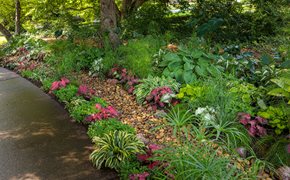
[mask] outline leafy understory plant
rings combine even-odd
[[[104,135],[104,137],[94,137],[93,140],[96,146],[96,149],[91,153],[90,158],[96,167],[99,169],[103,166],[118,170],[122,162],[128,160],[129,157],[135,154],[143,152],[145,147],[143,142],[140,141],[136,136],[136,135],[123,131],[115,131]]]
[[[85,120],[87,122],[94,122],[98,120],[113,118],[115,118],[119,115],[118,114],[117,110],[113,107],[112,106],[102,107],[102,105],[100,104],[96,104],[95,107],[97,109],[97,113],[92,114],[86,117]]]
[[[50,92],[49,90],[50,93],[63,87],[67,87],[65,86],[70,82],[67,78],[63,77],[60,81],[54,81],[51,85]]]
[[[205,107],[200,107],[196,109],[195,114],[198,118],[199,117],[204,124],[205,125],[209,125],[210,123],[211,122],[216,120],[216,111],[213,107],[209,107],[207,106]]]
[[[160,87],[153,89],[150,94],[146,97],[146,101],[148,105],[149,103],[154,111],[157,110],[158,107],[162,108],[166,106],[164,105],[171,103],[172,98],[176,97],[175,96],[172,91],[169,87]]]
[[[89,76],[93,76],[93,77],[98,75],[99,74],[100,74],[103,69],[103,58],[99,58],[95,60],[94,61],[91,66],[89,73]]]
[[[148,95],[155,89],[159,87],[169,87],[172,91],[174,93],[178,92],[180,85],[177,81],[169,77],[163,77],[165,76],[159,77],[148,76],[147,78],[140,80],[140,84],[136,85],[134,92],[134,95],[136,95],[137,102],[140,104],[142,104],[145,100]]]
[[[65,87],[58,90],[55,90],[54,93],[58,99],[62,102],[67,104],[68,103],[74,98],[72,97],[75,97],[78,90],[76,86],[70,84]]]
[[[116,119],[110,119],[106,120],[96,121],[96,122],[89,125],[88,131],[87,133],[92,140],[94,136],[102,137],[105,135],[103,134],[107,134],[111,131],[117,131],[115,130],[121,131],[125,131],[131,134],[136,134],[136,132],[134,128],[126,124],[124,124],[120,121]]]
[[[181,109],[179,105],[176,106],[171,108],[171,109],[168,113],[161,115],[166,119],[167,123],[159,127],[161,127],[169,126],[173,127],[173,134],[175,137],[180,136],[183,134],[186,136],[190,133],[189,130],[189,129],[193,122],[194,118],[194,117],[193,113],[189,110],[187,110]]]
[[[241,113],[237,116],[239,116],[239,122],[245,126],[245,127],[248,131],[249,135],[251,135],[253,137],[258,137],[265,136],[267,133],[266,128],[264,126],[268,124],[267,120],[264,119],[264,118],[257,116],[253,118],[252,118],[250,114],[245,113]]]
[[[87,100],[91,99],[91,98],[95,93],[96,92],[92,89],[91,89],[84,85],[80,85],[77,91],[77,96],[81,96],[85,98]]]
[[[282,97],[287,98],[285,99],[289,102],[287,103],[290,104],[290,78],[282,77],[278,78],[280,79],[272,79],[270,80],[278,86],[278,87],[268,92],[268,94],[273,96]],[[288,73],[289,74],[290,76],[290,73]]]

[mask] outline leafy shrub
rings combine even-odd
[[[93,89],[89,89],[88,87],[84,85],[80,85],[77,91],[77,95],[80,96],[81,96],[87,100],[92,99],[90,98],[94,95],[95,91]]]
[[[273,96],[284,97],[288,102],[289,105],[290,103],[290,78],[279,77],[281,78],[277,79],[272,79],[271,81],[277,85],[278,87],[274,89],[273,89],[269,92],[268,93],[268,94]]]
[[[129,40],[127,45],[123,46],[120,46],[117,51],[118,55],[117,57],[118,59],[118,64],[119,64],[123,67],[129,70],[135,75],[141,78],[144,78],[151,74],[154,74],[152,67],[153,66],[152,57],[161,46],[161,43],[159,39],[151,36],[147,36],[147,37],[140,39]]]
[[[101,137],[102,137],[112,131],[125,131],[131,134],[136,134],[135,129],[130,126],[126,124],[124,124],[120,121],[116,119],[110,119],[106,120],[96,121],[97,122],[90,124],[88,130],[88,134],[91,139],[96,136]]]
[[[186,86],[181,88],[179,92],[176,97],[180,99],[185,102],[193,102],[199,98],[203,97],[207,93],[208,89],[206,86],[194,85],[192,85],[186,84]]]
[[[287,108],[281,107],[274,107],[270,106],[264,111],[262,111],[258,112],[258,115],[268,120],[271,127],[275,128],[275,133],[279,135],[279,134],[284,133],[282,132],[288,133],[290,132],[289,115]]]
[[[68,85],[64,88],[62,88],[54,92],[54,93],[59,100],[64,103],[69,103],[72,99],[72,98],[76,96],[77,91],[77,87],[73,85]]]
[[[189,51],[188,49],[181,48],[175,53],[169,52],[163,56],[163,59],[159,65],[159,66],[165,68],[162,73],[167,77],[171,77],[175,79],[180,83],[184,83],[189,84],[198,78],[220,77],[222,72],[221,68],[212,64],[211,61],[215,61],[216,57],[212,55],[204,53],[202,50],[196,49]]]
[[[148,76],[148,77],[139,81],[141,83],[135,86],[134,94],[136,95],[137,102],[141,104],[145,99],[152,91],[154,89],[160,87],[169,87],[172,91],[174,93],[178,92],[179,87],[180,85],[173,79],[169,77],[165,78],[167,77],[161,76],[163,77],[158,77]]]
[[[137,153],[141,153],[143,151],[144,145],[136,136],[136,135],[128,133],[129,132],[119,131],[114,131],[104,135],[104,137],[98,137],[96,136],[92,139],[96,146],[96,149],[91,153],[90,158],[97,168],[100,169],[103,164],[106,168],[107,167],[115,169],[119,169],[122,162],[127,160],[133,155]]]

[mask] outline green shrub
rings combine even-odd
[[[147,78],[140,80],[140,84],[136,85],[135,87],[134,94],[136,95],[137,101],[140,105],[151,92],[154,89],[159,87],[163,87],[165,86],[171,88],[172,91],[176,93],[178,91],[180,84],[173,79],[169,77],[163,77],[165,76],[159,77],[148,76]]]
[[[112,131],[125,131],[131,134],[136,134],[135,129],[130,126],[126,124],[124,124],[120,121],[116,119],[110,119],[106,120],[97,121],[94,123],[90,125],[89,124],[88,132],[87,132],[90,138],[92,139],[96,136],[98,137],[102,137]]]
[[[126,161],[127,160],[133,155],[137,153],[143,153],[144,143],[139,140],[136,136],[136,135],[128,133],[129,132],[119,131],[115,131],[105,135],[102,137],[98,137],[96,136],[92,139],[96,146],[96,149],[91,153],[90,158],[96,167],[99,169],[103,166],[115,169],[119,169],[122,162]]]
[[[74,85],[68,85],[64,88],[62,88],[54,92],[54,93],[58,99],[62,102],[67,104],[68,103],[77,95],[78,87],[77,87]]]
[[[119,59],[118,64],[122,65],[125,68],[129,70],[135,75],[136,75],[141,78],[144,78],[151,74],[151,75],[154,74],[152,67],[153,67],[152,57],[158,50],[161,46],[161,42],[158,37],[148,36],[146,37],[141,39],[137,39],[129,40],[127,45],[125,46],[120,46],[117,51],[118,51],[118,56],[117,58]]]
[[[222,68],[216,65],[213,65],[212,62],[217,60],[216,56],[210,54],[206,54],[203,50],[197,49],[190,50],[186,48],[180,47],[177,52],[168,52],[163,56],[162,60],[159,64],[159,68],[160,67],[164,68],[162,73],[167,77],[171,77],[175,79],[180,83],[184,83],[189,84],[198,79],[199,78],[217,77],[221,77],[222,73]]]

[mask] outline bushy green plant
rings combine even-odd
[[[54,93],[58,99],[62,102],[67,104],[68,103],[72,100],[72,98],[76,96],[78,91],[78,87],[74,85],[68,85],[64,88],[62,88],[54,92]]]
[[[176,97],[179,99],[180,99],[185,102],[193,102],[198,98],[200,98],[204,96],[208,90],[208,88],[204,86],[196,85],[192,85],[186,84],[185,87],[180,88],[180,90]]]
[[[167,77],[167,78],[163,76],[161,77],[155,76],[157,77],[149,76],[148,77],[139,81],[141,83],[135,86],[134,94],[136,95],[137,102],[141,104],[145,99],[151,92],[154,89],[160,87],[169,87],[174,93],[178,92],[178,91],[180,84],[173,79],[169,77]]]
[[[269,95],[280,97],[284,97],[288,103],[289,105],[290,103],[290,80],[289,76],[288,78],[281,77],[278,79],[272,79],[271,81],[277,85],[278,87],[268,92]],[[290,75],[290,73],[287,74]]]
[[[254,146],[256,151],[257,151],[258,156],[266,160],[274,165],[278,167],[281,166],[285,165],[289,166],[290,165],[289,146],[289,139],[286,138],[288,137],[282,136],[277,137],[269,135],[265,136],[260,139],[258,139]]]
[[[286,133],[290,133],[289,108],[287,107],[276,107],[270,106],[264,111],[262,111],[258,112],[258,115],[268,120],[271,127],[272,127],[275,129],[275,133],[279,135],[280,134],[284,132]]]
[[[126,161],[120,164],[120,167],[118,171],[120,176],[120,179],[122,180],[126,180],[133,174],[137,174],[150,171],[150,169],[146,166],[142,166],[141,162],[139,161],[138,160],[136,156],[132,156]]]
[[[96,167],[99,169],[103,166],[115,169],[119,169],[122,162],[123,162],[129,159],[134,154],[143,152],[143,148],[145,147],[143,142],[140,141],[136,136],[136,135],[123,131],[114,131],[104,135],[104,137],[94,137],[93,140],[96,146],[96,149],[91,153],[90,158]]]
[[[166,120],[166,123],[160,127],[162,127],[171,126],[173,129],[173,135],[176,137],[180,137],[184,135],[187,137],[190,132],[190,128],[194,120],[194,116],[192,112],[190,110],[182,108],[182,107],[178,105],[176,106],[171,108],[171,109],[168,113],[164,114],[162,114],[162,118],[163,116]]]
[[[123,46],[120,46],[117,51],[118,54],[117,59],[119,59],[118,64],[123,65],[121,66],[129,70],[135,75],[141,78],[144,78],[151,74],[151,75],[154,74],[152,67],[153,67],[152,57],[157,50],[162,46],[160,38],[156,37],[148,36],[144,38],[129,40],[127,45]]]
[[[216,151],[209,145],[205,143],[195,143],[194,145],[191,143],[187,143],[182,146],[178,147],[165,148],[157,152],[158,156],[153,158],[161,162],[165,162],[168,166],[163,170],[169,175],[173,175],[175,179],[234,179],[238,179],[242,177],[243,173],[238,170],[236,166],[232,164],[230,159],[226,157],[218,155],[217,149]]]
[[[126,124],[124,124],[120,121],[116,119],[107,119],[109,120],[105,120],[97,121],[89,126],[87,133],[92,140],[94,136],[102,137],[106,134],[107,134],[111,131],[117,131],[115,130],[121,131],[125,131],[131,134],[136,134],[135,129],[130,126]]]
[[[100,104],[102,106],[107,106],[107,103],[102,99],[97,97],[93,97],[90,101],[85,100],[82,98],[76,98],[71,101],[68,105],[67,107],[69,111],[72,118],[78,122],[82,122],[88,116],[95,113],[98,113],[99,111],[95,106],[97,105],[95,104]]]
[[[215,61],[217,57],[211,54],[207,54],[200,49],[196,49],[190,50],[185,48],[179,47],[179,49],[176,53],[172,52],[166,53],[163,57],[163,59],[159,65],[160,67],[164,68],[163,73],[166,77],[171,77],[175,79],[179,82],[189,84],[198,78],[221,77],[222,73],[222,68],[216,65],[212,65],[212,61]]]

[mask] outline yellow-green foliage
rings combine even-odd
[[[290,127],[289,114],[287,116],[287,109],[289,113],[289,108],[288,109],[276,107],[269,106],[266,111],[259,112],[258,115],[268,120],[271,127],[275,128],[275,133],[279,135],[280,134],[285,131],[285,132],[289,133],[290,133]],[[287,131],[288,129],[288,132]]]
[[[0,36],[0,46],[6,43],[7,41],[5,37],[4,36]]]

